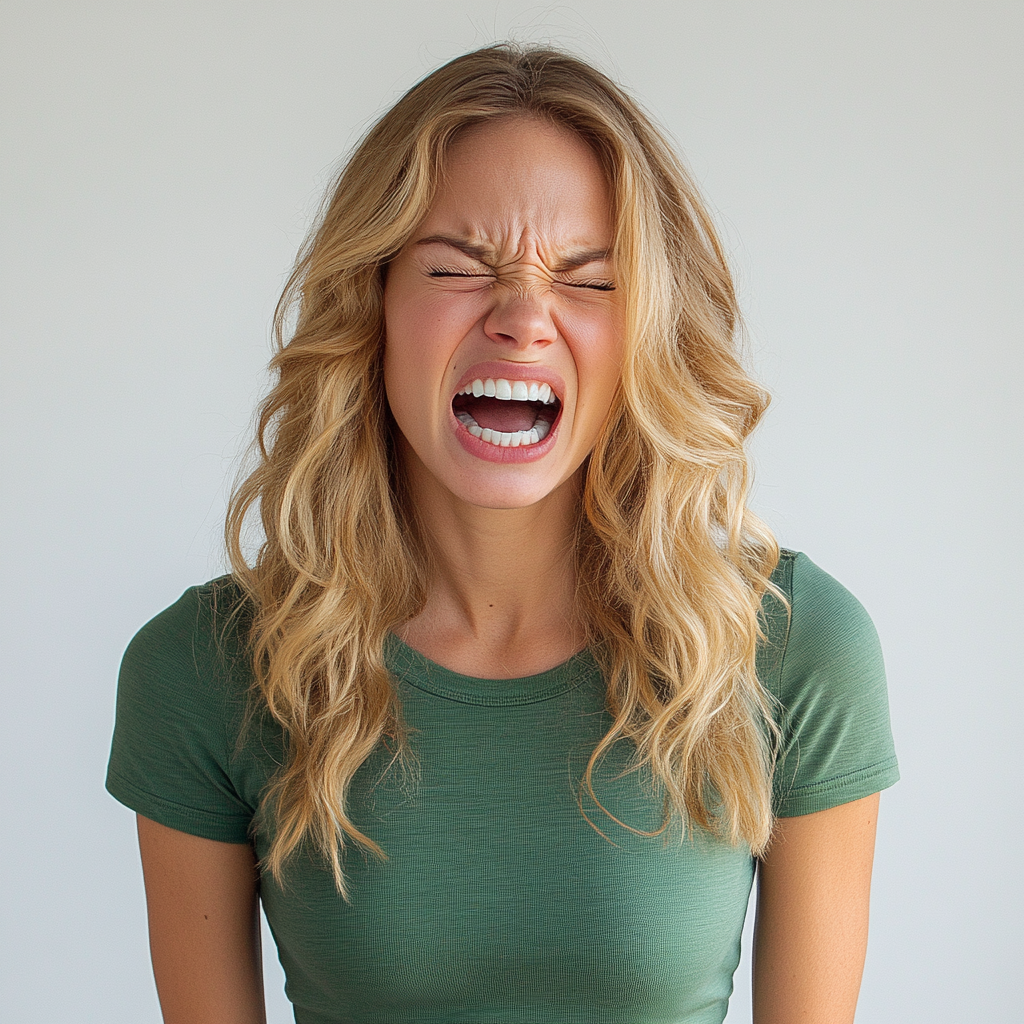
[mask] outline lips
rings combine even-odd
[[[560,411],[561,403],[550,383],[536,379],[480,376],[464,383],[452,401],[452,410],[458,420],[469,433],[487,443],[502,448],[528,447],[540,443],[548,434]]]

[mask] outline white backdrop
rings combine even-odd
[[[547,39],[583,52],[625,83],[677,137],[719,216],[741,283],[755,369],[776,397],[756,447],[759,508],[788,546],[802,549],[861,597],[883,637],[903,782],[883,796],[869,952],[859,1022],[1019,1022],[1021,782],[1022,378],[1022,2],[955,0],[644,0],[568,3],[279,0],[4,0],[0,10],[2,96],[3,336],[3,927],[1,1016],[18,1024],[158,1022],[147,957],[143,896],[131,815],[102,791],[119,657],[135,629],[189,586],[221,572],[219,533],[225,496],[264,378],[272,306],[334,162],[401,91],[445,59],[498,38]],[[269,973],[271,1022],[290,1020],[275,973]],[[750,1020],[744,966],[729,1021]]]

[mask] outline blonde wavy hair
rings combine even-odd
[[[429,207],[452,140],[472,125],[513,115],[538,117],[579,134],[602,161],[614,198],[616,275],[625,295],[627,332],[620,390],[585,471],[576,544],[579,611],[604,676],[613,726],[591,755],[582,783],[596,803],[591,771],[614,743],[627,738],[636,746],[635,769],[648,765],[665,804],[661,833],[674,819],[763,851],[772,829],[770,785],[776,729],[755,669],[760,606],[779,552],[772,534],[746,507],[750,473],[744,443],[767,407],[768,395],[744,373],[736,353],[737,305],[725,255],[697,189],[673,150],[635,101],[584,61],[551,49],[501,44],[460,56],[416,84],[371,129],[346,163],[287,284],[276,314],[276,383],[259,410],[256,466],[232,496],[225,530],[232,571],[251,611],[250,650],[258,695],[287,737],[287,758],[265,793],[263,808],[274,824],[266,865],[277,880],[298,845],[309,842],[327,859],[340,893],[348,899],[342,862],[346,841],[387,856],[346,814],[346,796],[354,774],[380,742],[406,769],[416,761],[383,653],[388,634],[423,608],[427,592],[426,550],[409,507],[382,378],[384,273]],[[252,566],[242,554],[245,526],[257,509],[264,539]]]

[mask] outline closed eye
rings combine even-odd
[[[427,268],[428,276],[434,278],[456,278],[477,279],[494,277],[493,273],[482,271],[478,272],[474,271],[440,267]],[[592,280],[575,282],[561,281],[557,283],[573,288],[610,292],[615,290],[615,283],[604,280]]]
[[[574,282],[562,282],[573,288],[583,288],[602,291],[614,291],[615,287],[614,283],[607,281],[596,281]]]
[[[494,276],[484,272],[477,272],[439,268],[430,268],[428,271],[428,276],[437,278],[450,277],[475,278]]]

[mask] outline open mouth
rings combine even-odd
[[[536,381],[516,380],[512,381],[502,378],[484,378],[475,380],[465,386],[452,400],[452,411],[470,434],[498,447],[525,447],[537,444],[547,436],[561,409],[561,403],[548,384]]]

